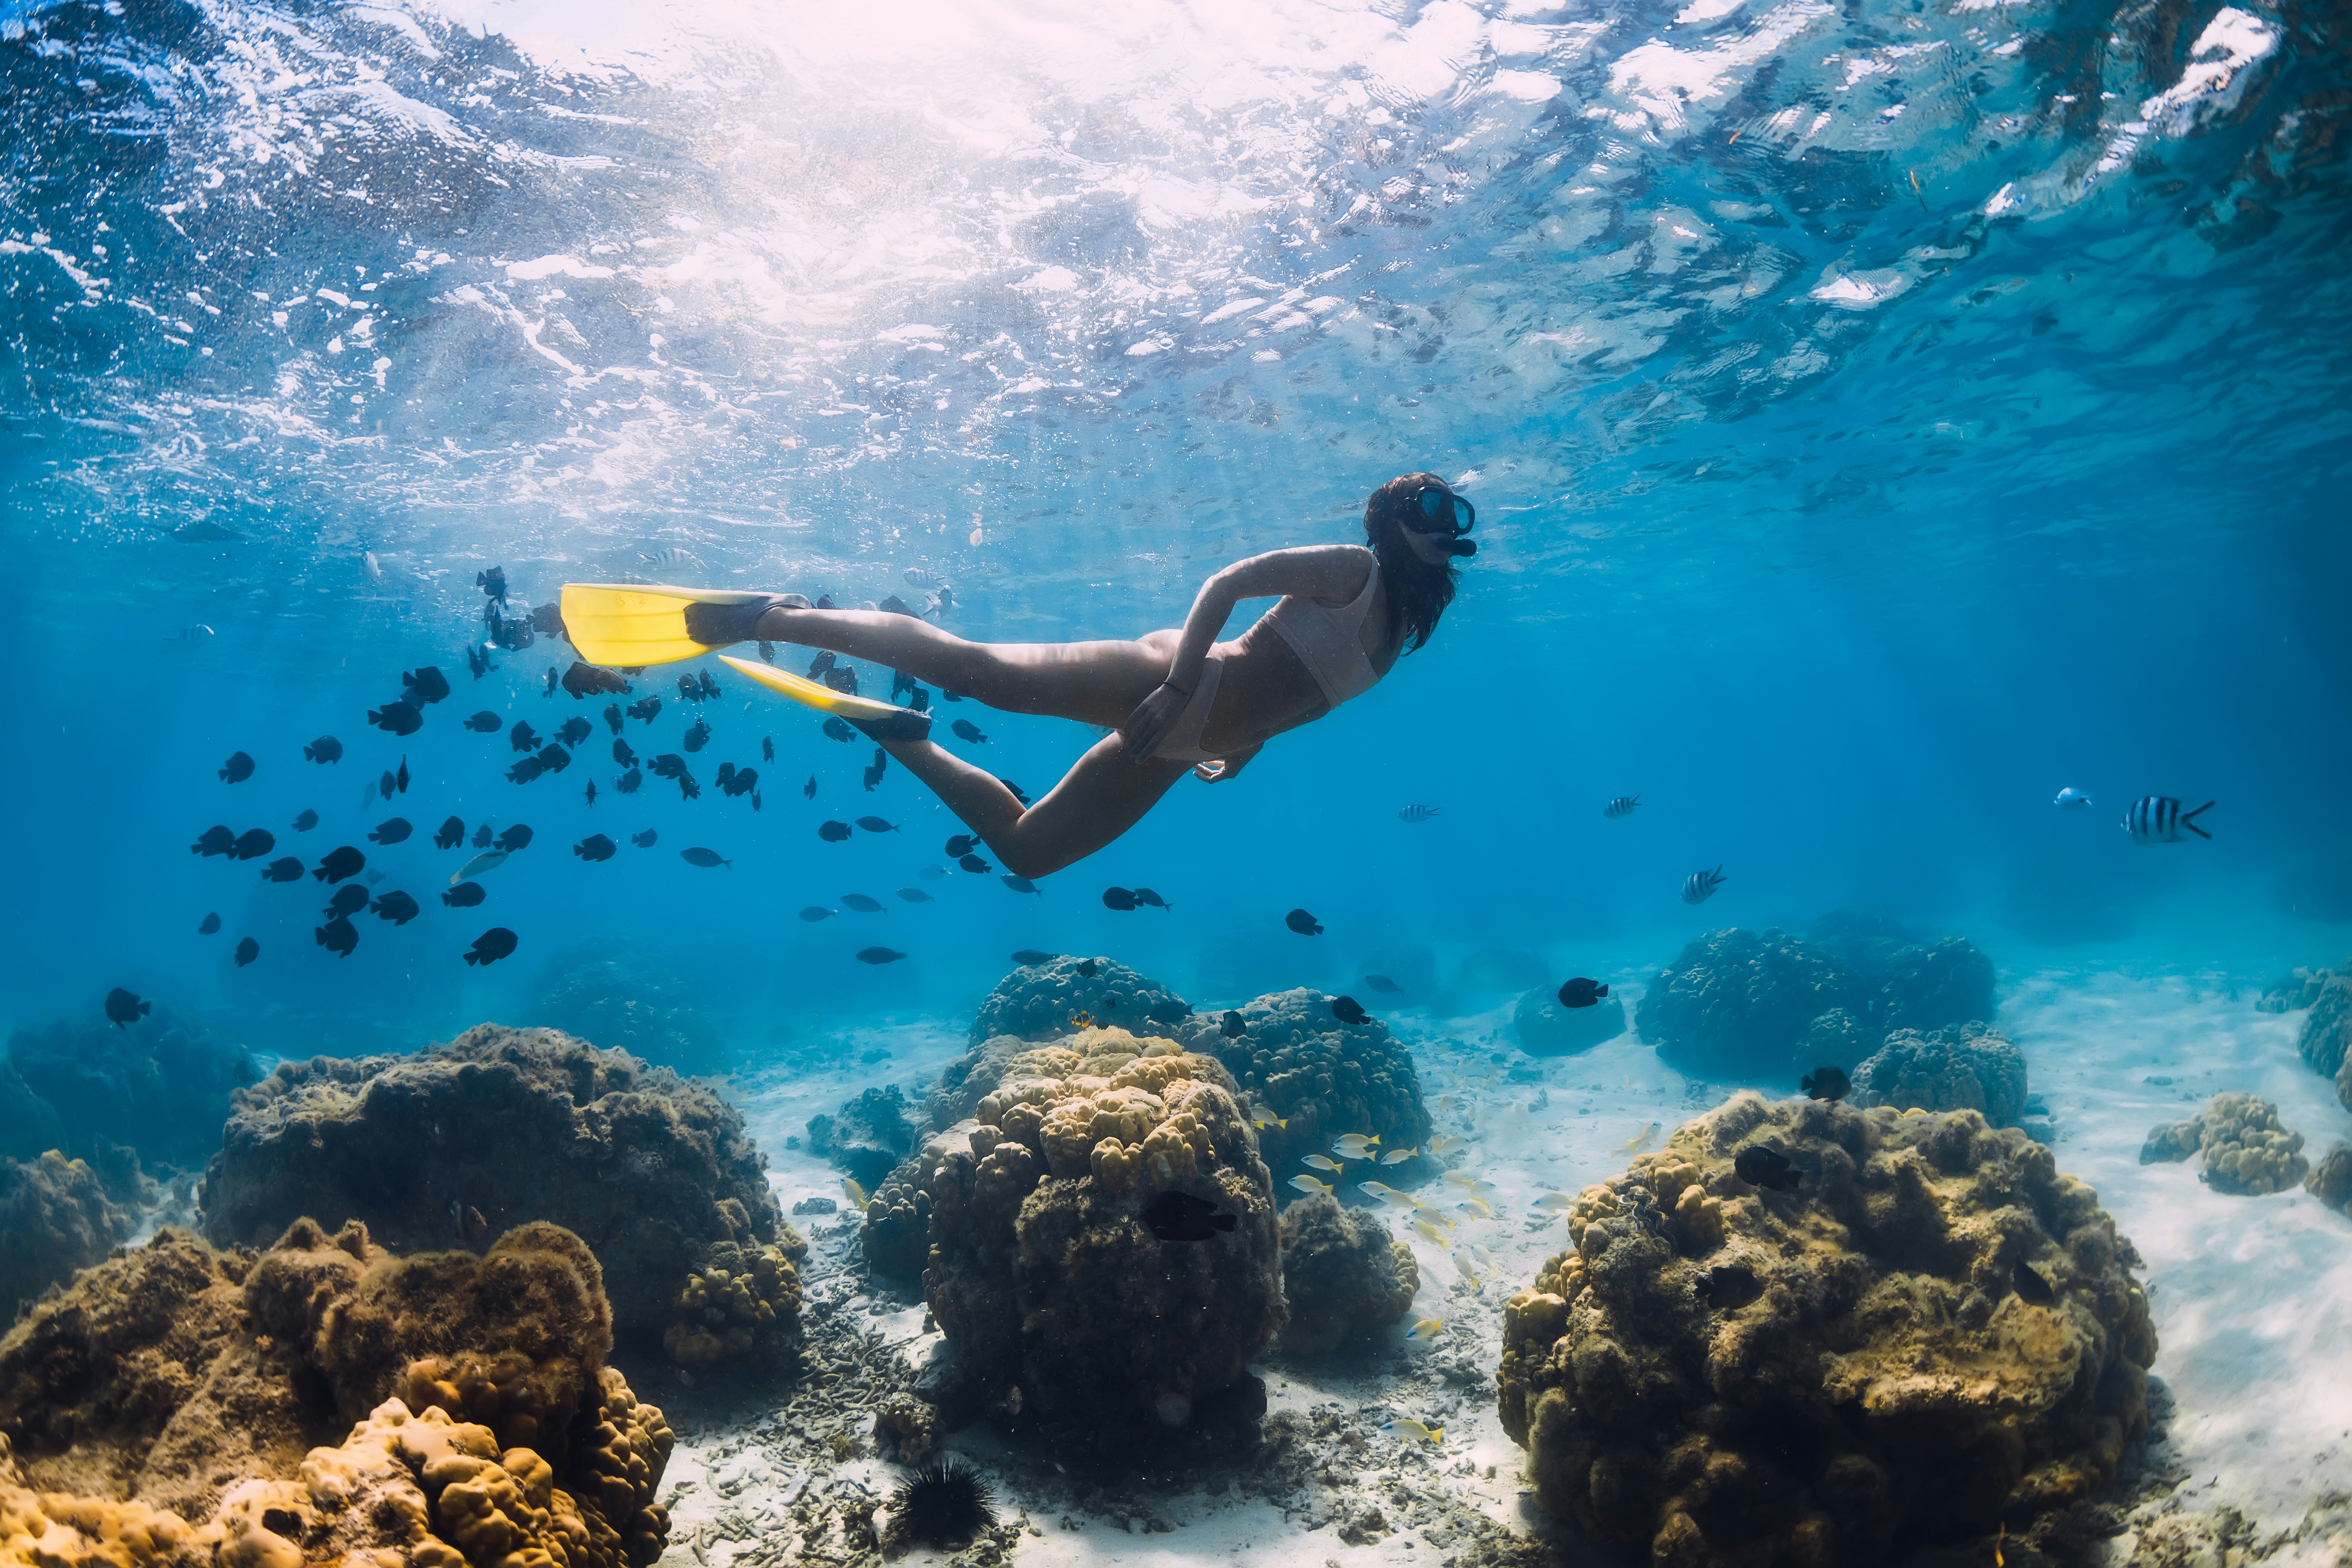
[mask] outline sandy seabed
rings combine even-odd
[[[1663,1133],[1720,1101],[1737,1086],[1685,1079],[1628,1033],[1580,1057],[1538,1060],[1515,1049],[1504,1010],[1445,1021],[1402,1011],[1386,1020],[1412,1047],[1439,1130],[1469,1139],[1462,1167],[1498,1186],[1491,1222],[1464,1216],[1451,1249],[1391,1222],[1419,1257],[1423,1282],[1409,1319],[1441,1318],[1443,1331],[1409,1342],[1398,1331],[1370,1363],[1265,1360],[1269,1443],[1234,1467],[1139,1475],[1113,1460],[1088,1475],[975,1426],[944,1445],[988,1476],[1009,1529],[955,1559],[1036,1564],[1249,1563],[1303,1567],[1612,1562],[1538,1511],[1494,1406],[1503,1303],[1567,1242],[1562,1220],[1531,1202],[1617,1174],[1651,1122]],[[2258,1012],[2253,991],[2221,980],[2054,966],[2005,975],[2000,1026],[2022,1047],[2061,1168],[2090,1183],[2141,1254],[2160,1337],[2157,1434],[2121,1482],[2129,1528],[2104,1546],[2109,1563],[2352,1564],[2352,1222],[2301,1192],[2260,1198],[2229,1197],[2203,1186],[2195,1163],[2140,1165],[2137,1152],[2150,1126],[2188,1117],[2220,1089],[2249,1089],[2273,1100],[2314,1155],[2352,1133],[2352,1117],[2294,1050],[2300,1016]],[[767,1399],[657,1373],[646,1392],[672,1407],[683,1437],[667,1476],[676,1530],[662,1568],[745,1568],[870,1560],[856,1527],[899,1475],[872,1453],[872,1410],[941,1348],[916,1294],[867,1291],[846,1215],[805,1215],[810,1363],[802,1381]],[[864,1088],[892,1081],[914,1093],[965,1048],[961,1023],[928,1020],[843,1034],[791,1067],[738,1079],[736,1089],[782,1204],[842,1196],[837,1173],[785,1140]],[[1439,1445],[1378,1430],[1400,1415],[1444,1429]],[[947,1558],[918,1546],[908,1563]]]

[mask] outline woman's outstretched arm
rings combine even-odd
[[[1139,705],[1121,730],[1131,757],[1149,757],[1179,719],[1199,682],[1206,658],[1237,604],[1243,599],[1295,595],[1343,605],[1361,591],[1371,564],[1371,552],[1355,545],[1320,545],[1269,552],[1230,564],[1204,581],[1190,611],[1165,682]]]

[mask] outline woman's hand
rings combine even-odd
[[[1164,682],[1145,697],[1131,713],[1120,731],[1130,760],[1140,764],[1150,760],[1181,719],[1191,700],[1191,694]]]
[[[1195,776],[1208,783],[1229,782],[1262,750],[1262,742],[1223,758],[1195,764],[1192,770]]]

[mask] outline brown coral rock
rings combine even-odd
[[[595,1259],[578,1237],[547,1224],[520,1226],[479,1257],[461,1252],[401,1258],[375,1246],[356,1222],[332,1235],[306,1218],[267,1252],[221,1251],[173,1230],[88,1272],[0,1340],[0,1428],[40,1496],[31,1504],[0,1489],[0,1510],[58,1542],[50,1561],[102,1561],[122,1568],[172,1555],[228,1568],[297,1568],[306,1558],[374,1563],[386,1552],[417,1568],[639,1568],[660,1554],[667,1519],[653,1498],[674,1439],[659,1411],[638,1403],[605,1359],[612,1324]]]
[[[603,1266],[617,1334],[656,1342],[671,1322],[677,1283],[699,1266],[698,1250],[716,1244],[777,1244],[782,1215],[740,1115],[702,1084],[554,1031],[486,1025],[415,1055],[289,1063],[236,1098],[236,1109],[206,1173],[203,1200],[205,1228],[215,1242],[261,1246],[305,1215],[331,1229],[359,1219],[380,1245],[415,1253],[475,1242],[529,1221],[544,1220],[578,1235]]]
[[[663,1345],[676,1363],[697,1371],[736,1361],[775,1365],[789,1358],[798,1341],[802,1290],[793,1259],[805,1254],[806,1244],[787,1222],[782,1227],[789,1244],[784,1247],[723,1244],[709,1250],[701,1268],[688,1275],[674,1298],[676,1319],[665,1332]]]
[[[1586,1189],[1569,1215],[1571,1245],[1508,1303],[1499,1385],[1506,1429],[1528,1447],[1539,1501],[1604,1541],[1647,1547],[1653,1563],[1874,1563],[1910,1547],[1989,1536],[2084,1497],[2110,1481],[2123,1447],[2146,1428],[2146,1375],[2157,1346],[2144,1293],[2127,1272],[2140,1262],[2085,1184],[2058,1173],[2049,1150],[1969,1110],[1921,1114],[1740,1094],[1605,1184]],[[1787,1154],[1803,1179],[1788,1192],[1753,1187],[1734,1172],[1735,1156],[1754,1144]],[[1704,1269],[1744,1267],[1762,1289],[1753,1300],[1715,1309],[1694,1288]]]
[[[17,1303],[36,1298],[51,1284],[68,1281],[78,1270],[98,1263],[132,1234],[135,1223],[132,1213],[112,1202],[100,1175],[88,1163],[52,1149],[27,1162],[0,1158],[0,1319],[13,1318]]]
[[[2161,1125],[2150,1131],[2140,1152],[2140,1163],[2179,1162],[2201,1150],[2203,1156],[2201,1179],[2215,1191],[2241,1195],[2264,1195],[2288,1190],[2303,1180],[2310,1167],[2302,1153],[2304,1136],[2284,1129],[2273,1102],[2240,1090],[2217,1093],[2204,1111],[2186,1121]]]
[[[1181,1424],[1195,1401],[1236,1383],[1282,1325],[1273,1184],[1224,1068],[1169,1041],[1095,1028],[1008,1061],[1000,1084],[982,1100],[964,1149],[946,1154],[934,1178],[930,1260],[924,1276],[926,1299],[969,1374],[992,1393],[1017,1389],[1022,1409],[1056,1422],[1112,1424],[1140,1417]],[[1171,1189],[1207,1199],[1238,1218],[1237,1229],[1205,1242],[1160,1242],[1140,1217],[1150,1199]]]
[[[1394,1240],[1377,1217],[1348,1213],[1328,1194],[1316,1194],[1293,1202],[1280,1215],[1283,1281],[1288,1321],[1280,1337],[1283,1349],[1296,1354],[1318,1355],[1344,1348],[1368,1350],[1381,1333],[1403,1319],[1420,1285],[1419,1267],[1409,1247]]]
[[[2352,1214],[2352,1143],[2338,1142],[2332,1147],[2313,1168],[2304,1182],[2304,1186],[2327,1206]]]

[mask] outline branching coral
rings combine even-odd
[[[331,1228],[359,1218],[380,1243],[405,1251],[474,1243],[523,1220],[547,1219],[582,1237],[604,1266],[617,1332],[656,1342],[673,1321],[674,1293],[705,1246],[777,1242],[782,1215],[740,1115],[703,1085],[556,1032],[486,1025],[413,1056],[290,1063],[242,1094],[204,1185],[205,1227],[217,1242],[261,1243],[305,1214]]]
[[[2032,1532],[2112,1479],[2122,1448],[2146,1426],[2146,1375],[2157,1345],[2133,1251],[2085,1184],[2058,1173],[2049,1150],[1971,1111],[1914,1115],[1744,1093],[1672,1135],[1665,1149],[1580,1195],[1568,1215],[1570,1242],[1507,1307],[1499,1384],[1505,1427],[1528,1447],[1539,1501],[1603,1541],[1645,1548],[1654,1565],[1800,1562],[1830,1567],[1885,1562],[1913,1547]],[[1738,1155],[1759,1146],[1786,1156],[1799,1180],[1780,1190],[1754,1186],[1737,1174]]]
[[[2283,1127],[2276,1107],[2266,1100],[2239,1090],[2218,1093],[2200,1114],[2186,1121],[2158,1126],[2147,1136],[2139,1163],[2177,1162],[2200,1151],[2203,1157],[2201,1179],[2215,1191],[2240,1195],[2265,1195],[2289,1190],[2304,1179],[2312,1167],[2303,1154],[2304,1136]]]
[[[968,1037],[975,1047],[993,1036],[1010,1035],[1030,1042],[1049,1039],[1072,1032],[1077,1014],[1099,1024],[1149,1031],[1180,1023],[1192,1011],[1180,996],[1128,967],[1107,959],[1061,956],[1044,963],[1018,968],[1002,979],[978,1008]]]
[[[1243,1030],[1228,1037],[1222,1014],[1195,1016],[1178,1035],[1189,1047],[1220,1061],[1263,1113],[1254,1117],[1265,1160],[1280,1177],[1297,1173],[1305,1155],[1328,1152],[1335,1139],[1350,1131],[1377,1135],[1384,1151],[1425,1147],[1432,1127],[1412,1059],[1405,1047],[1378,1020],[1346,1026],[1331,1015],[1329,996],[1304,988],[1260,996],[1238,1009]],[[1383,1170],[1384,1180],[1408,1185],[1433,1173],[1435,1164],[1424,1157]]]
[[[1284,1350],[1305,1356],[1370,1348],[1381,1332],[1403,1320],[1420,1286],[1419,1268],[1409,1247],[1394,1240],[1376,1218],[1347,1212],[1330,1196],[1317,1194],[1292,1203],[1282,1214],[1280,1228],[1283,1284],[1288,1320],[1280,1340]]]
[[[946,1152],[933,1179],[932,1250],[924,1277],[926,1299],[969,1377],[992,1397],[1015,1389],[1020,1409],[1066,1426],[1110,1426],[1139,1419],[1181,1426],[1198,1401],[1237,1382],[1282,1324],[1273,1185],[1227,1074],[1214,1060],[1118,1028],[1095,1028],[1013,1058],[999,1086],[982,1100],[963,1148]],[[1160,1240],[1145,1216],[1154,1200],[1173,1192],[1206,1201],[1235,1224],[1202,1240]]]
[[[2029,1096],[2027,1063],[2021,1050],[1998,1029],[1976,1023],[1946,1026],[1926,1034],[1906,1028],[1888,1035],[1876,1052],[1853,1071],[1853,1097],[1857,1105],[1934,1110],[1976,1110],[1995,1126],[2015,1126],[2021,1120]]]

